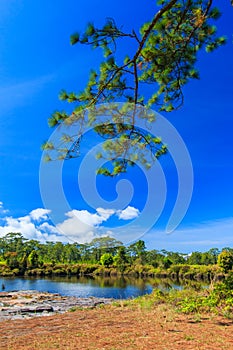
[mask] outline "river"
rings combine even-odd
[[[103,277],[78,277],[61,277],[39,278],[18,278],[0,277],[0,290],[5,291],[32,290],[36,290],[44,292],[57,293],[67,296],[86,297],[99,297],[119,299],[123,299],[134,298],[146,294],[150,294],[154,288],[159,288],[165,290],[172,288],[182,288],[179,283],[162,279],[146,278],[148,279],[125,277],[113,277],[109,278]]]

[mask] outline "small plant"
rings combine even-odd
[[[196,313],[193,318],[193,321],[196,323],[200,323],[202,319],[201,320],[201,315],[198,313]]]
[[[185,335],[184,338],[185,340],[190,341],[190,340],[194,340],[194,337],[191,335]]]
[[[228,251],[223,251],[219,254],[218,259],[218,265],[222,268],[225,273],[229,272],[232,269],[233,265],[233,253]]]
[[[186,298],[179,303],[180,307],[180,310],[185,313],[189,313],[198,312],[201,308],[203,306],[202,302],[202,298],[197,297],[195,298]]]
[[[82,308],[77,306],[73,306],[67,310],[69,311],[67,312],[74,312],[78,310],[81,310]]]

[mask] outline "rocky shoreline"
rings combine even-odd
[[[105,298],[87,297],[89,298],[80,298],[72,296],[63,296],[59,294],[55,294],[46,292],[40,292],[33,290],[29,290],[25,291],[0,292],[0,321],[18,319],[22,319],[41,316],[47,316],[54,315],[59,313],[63,313],[74,310],[77,308],[94,308],[101,304],[109,304],[113,302],[113,299]]]

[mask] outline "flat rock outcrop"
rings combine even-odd
[[[53,315],[59,313],[63,313],[71,310],[77,308],[93,308],[101,304],[109,304],[114,300],[107,298],[98,298],[92,297],[84,298],[80,298],[72,296],[63,296],[59,294],[55,294],[46,292],[40,292],[32,290],[26,291],[20,291],[4,292],[0,292],[0,321],[11,319],[16,319],[29,318],[39,316],[44,316]]]

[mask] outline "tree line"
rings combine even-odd
[[[164,249],[160,250],[153,249],[148,251],[144,241],[140,240],[125,247],[123,243],[111,237],[102,237],[93,239],[90,243],[81,244],[77,243],[48,242],[42,243],[34,239],[28,240],[20,233],[9,233],[0,239],[0,265],[2,273],[6,268],[22,274],[27,270],[39,268],[43,269],[49,266],[52,268],[60,264],[73,265],[77,264],[94,265],[104,266],[105,268],[114,267],[120,272],[124,272],[129,266],[141,265],[139,266],[149,266],[165,270],[173,267],[172,271],[175,271],[174,266],[195,265],[218,265],[225,273],[233,268],[233,248],[227,247],[220,250],[217,248],[212,248],[205,252],[201,252],[195,251],[190,254],[168,251]]]

